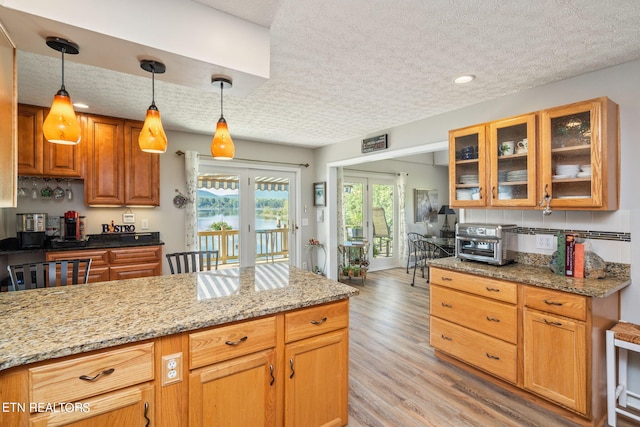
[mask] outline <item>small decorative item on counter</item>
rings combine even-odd
[[[565,275],[566,271],[566,253],[565,249],[566,243],[566,237],[564,233],[560,232],[557,237],[557,249],[558,247],[557,263],[555,273],[559,275]]]
[[[135,225],[133,224],[115,225],[113,219],[110,224],[102,224],[102,233],[131,233],[135,232]]]
[[[572,234],[566,234],[565,239],[565,275],[570,277],[574,277],[574,266],[575,256],[574,258],[576,236]]]
[[[313,238],[312,238],[310,239],[309,240],[309,245],[319,245],[320,243],[319,241]]]

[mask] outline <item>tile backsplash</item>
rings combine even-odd
[[[606,211],[553,211],[552,215],[544,216],[540,210],[500,210],[478,209],[465,209],[462,217],[464,222],[515,224],[518,226],[518,251],[523,252],[550,255],[557,249],[545,250],[536,248],[536,234],[556,234],[560,232],[571,232],[581,235],[591,246],[591,250],[608,262],[627,264],[631,263],[631,218],[629,210]]]

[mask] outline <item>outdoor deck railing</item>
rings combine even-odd
[[[199,246],[201,250],[218,250],[219,262],[221,264],[237,263],[239,261],[240,245],[240,230],[222,230],[198,232]],[[274,261],[288,258],[288,227],[259,230],[256,231],[256,260]]]

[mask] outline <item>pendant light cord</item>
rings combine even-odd
[[[64,78],[64,68],[65,70],[64,63],[64,55],[66,50],[65,47],[62,47],[61,51],[62,61],[61,60],[62,66],[62,70],[61,77],[62,83],[61,88],[63,91],[67,89],[65,89]]]
[[[155,66],[152,65],[151,67],[152,75],[152,103],[151,105],[155,106]]]
[[[224,82],[220,81],[221,93],[221,118],[223,118],[223,83]]]

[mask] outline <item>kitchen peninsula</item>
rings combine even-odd
[[[301,269],[282,264],[266,264],[255,267],[121,280],[66,287],[13,292],[0,295],[0,321],[10,326],[0,331],[0,395],[3,402],[14,406],[0,413],[0,425],[83,425],[90,420],[98,425],[145,425],[147,418],[152,426],[201,425],[206,420],[217,419],[216,425],[318,425],[331,422],[338,426],[347,424],[348,358],[348,298],[359,293],[356,289]],[[67,404],[55,412],[40,403]]]

